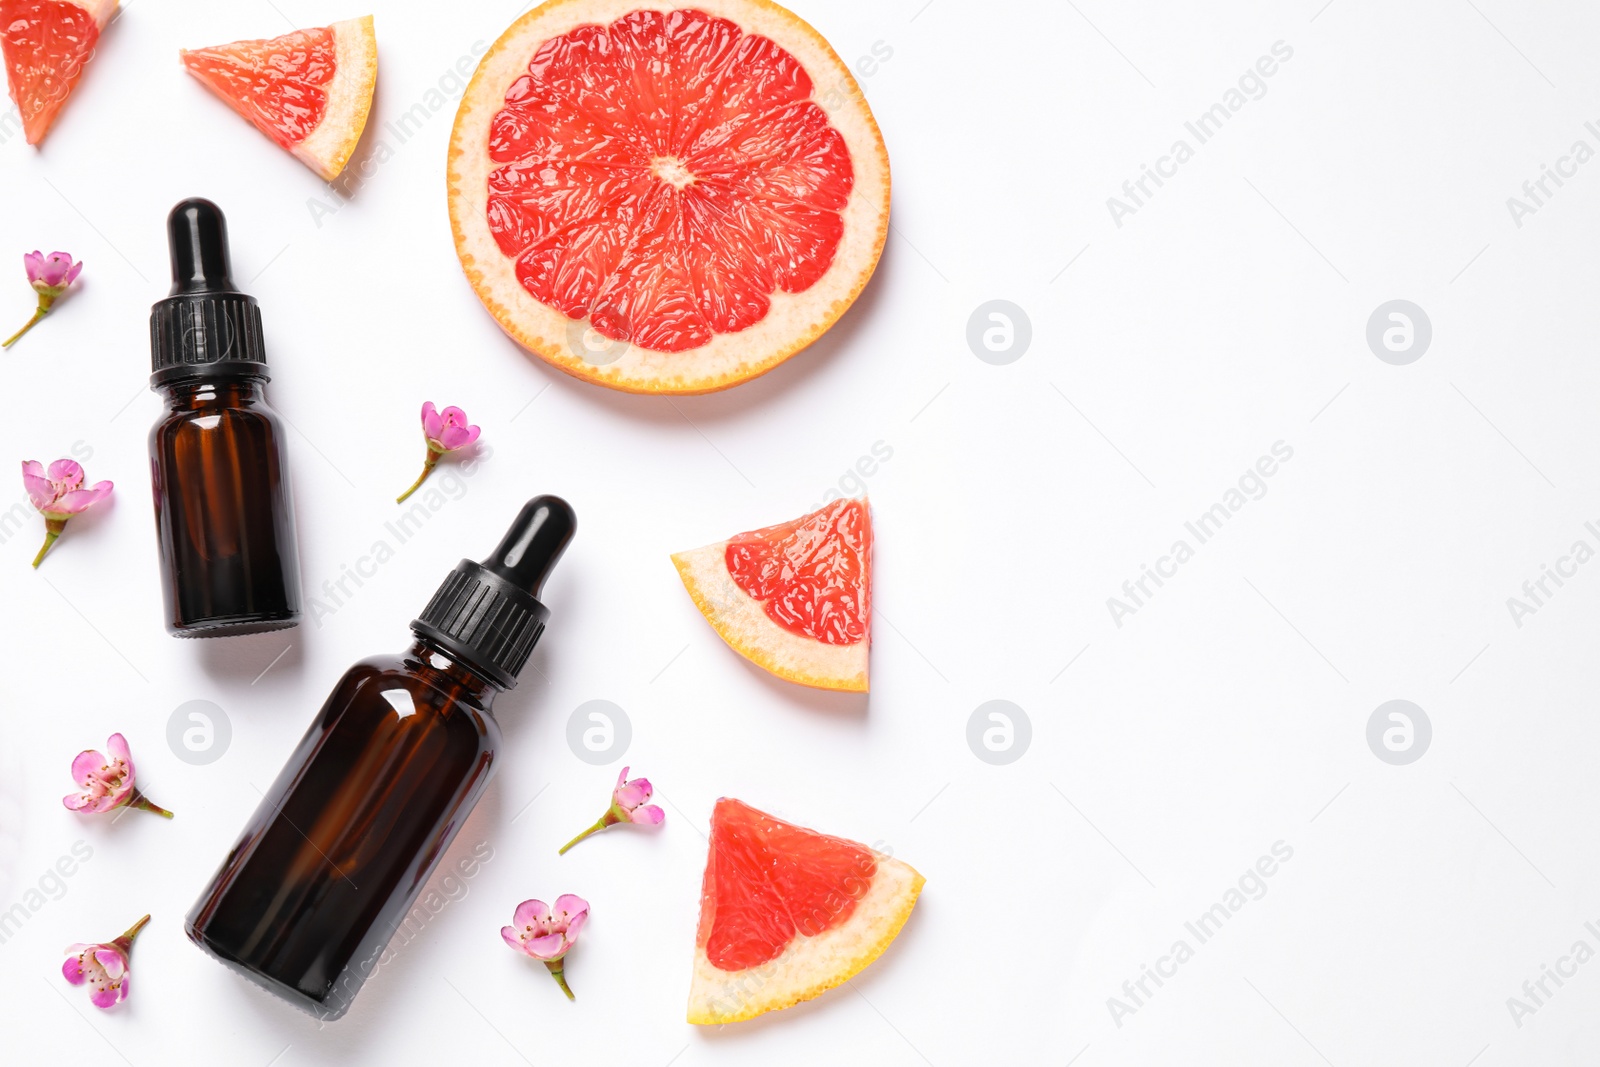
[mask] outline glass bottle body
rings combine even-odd
[[[298,555],[282,422],[266,402],[262,378],[193,378],[163,387],[168,410],[150,433],[149,446],[167,630],[178,636],[218,636],[283,629],[299,622],[301,605]]]
[[[235,970],[321,1019],[336,1019],[345,1013],[489,781],[501,734],[489,707],[499,688],[420,638],[405,654],[364,659],[342,677],[185,922],[189,939]]]

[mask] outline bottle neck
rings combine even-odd
[[[405,655],[408,664],[419,677],[441,688],[453,688],[459,690],[458,699],[464,696],[485,710],[502,689],[463,660],[450,654],[426,638],[416,635]]]
[[[265,400],[264,379],[251,376],[229,377],[204,377],[181,380],[162,387],[169,408],[176,410],[190,410],[221,406],[242,406],[261,403]]]

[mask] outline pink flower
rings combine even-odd
[[[96,750],[85,750],[74,759],[71,770],[74,780],[82,787],[82,791],[62,797],[64,806],[70,810],[91,813],[103,813],[127,806],[153,812],[170,819],[172,813],[150,802],[135,786],[135,771],[130,750],[123,735],[116,733],[107,740],[109,758]]]
[[[422,426],[428,450],[422,473],[413,485],[397,498],[397,503],[401,503],[419,488],[437,464],[441,456],[464,449],[478,440],[481,432],[480,426],[469,425],[468,417],[462,409],[453,406],[445,408],[443,412],[437,411],[432,401],[424,403],[421,413]]]
[[[81,272],[83,263],[74,261],[70,254],[62,252],[53,252],[47,257],[35,251],[24,255],[25,267],[30,283],[37,292],[55,298],[63,294]]]
[[[22,462],[22,478],[33,506],[45,516],[47,531],[45,542],[33,562],[33,567],[37,567],[65,528],[67,520],[110,495],[114,487],[112,481],[102,481],[87,489],[82,488],[85,478],[83,468],[71,459],[60,459],[51,464],[47,471],[39,462],[30,460]]]
[[[443,412],[437,412],[432,401],[424,403],[421,414],[422,424],[429,449],[440,454],[459,450],[475,442],[480,435],[480,427],[469,424],[468,418],[462,409],[453,406],[445,408]]]
[[[570,1001],[575,998],[564,977],[563,958],[576,942],[577,936],[588,919],[589,905],[584,899],[572,894],[565,894],[557,898],[553,910],[542,901],[535,899],[523,901],[514,912],[513,925],[503,927],[501,933],[503,940],[514,949],[543,962]]]
[[[152,918],[147,914],[111,943],[73,944],[66,949],[68,957],[61,968],[64,976],[71,985],[89,984],[92,1004],[102,1009],[112,1008],[127,998],[129,991],[129,958],[134,938]]]
[[[613,794],[613,809],[627,816],[628,821],[648,825],[660,825],[664,820],[664,811],[658,806],[645,804],[652,795],[652,787],[648,779],[642,778],[625,780],[629,767],[624,767],[620,773]]]
[[[651,826],[659,825],[664,822],[665,812],[659,806],[647,804],[652,795],[652,786],[648,779],[642,778],[627,780],[628,767],[624,766],[620,773],[613,791],[611,805],[595,824],[583,831],[559,850],[558,854],[563,854],[577,843],[592,834],[619,823],[632,823]]]
[[[47,257],[35,251],[24,255],[25,268],[29,282],[38,295],[37,307],[32,318],[19,330],[2,344],[0,348],[9,347],[42,319],[78,276],[83,266],[81,262],[75,262],[69,253],[53,252]]]

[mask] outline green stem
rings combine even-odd
[[[429,476],[439,461],[439,455],[430,448],[428,452],[422,472],[414,483],[396,499],[396,503],[402,503],[418,489]]]
[[[144,926],[150,922],[151,916],[147,914],[139,920],[119,937],[115,938],[111,944],[122,952],[125,957],[131,954],[131,950],[134,940]]]
[[[575,996],[564,978],[564,966],[561,960],[546,961],[545,965],[560,987],[570,1001],[575,1001]]]
[[[603,815],[595,824],[583,831],[558,850],[558,855],[563,855],[576,844],[591,835],[604,829],[609,825]]]
[[[65,528],[66,518],[46,518],[47,535],[43,545],[32,562],[32,567],[37,569],[43,559]]]
[[[55,531],[48,531],[46,538],[42,546],[32,563],[32,567],[37,569],[48,551],[59,537],[59,533]]]
[[[41,300],[41,305],[35,311],[33,315],[26,324],[9,338],[0,344],[0,348],[8,348],[18,340],[46,316],[48,309]]]
[[[152,802],[135,788],[129,801],[129,806],[157,814],[168,819],[174,818],[174,814],[170,811],[160,807]]]

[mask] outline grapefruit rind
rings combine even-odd
[[[890,174],[887,151],[877,124],[853,75],[824,38],[801,18],[769,0],[550,0],[519,18],[485,54],[463,97],[451,136],[447,175],[452,232],[463,270],[479,298],[511,339],[554,366],[578,378],[626,392],[689,395],[723,390],[769,371],[820,337],[854,302],[875,270],[888,233]],[[584,346],[573,342],[585,325],[536,300],[515,277],[514,261],[502,253],[486,221],[488,178],[495,165],[489,156],[488,139],[493,116],[504,107],[507,88],[524,73],[540,43],[585,24],[606,24],[637,10],[670,11],[687,7],[736,22],[747,32],[767,37],[796,57],[812,79],[817,96],[837,88],[844,101],[826,113],[849,149],[854,175],[853,191],[842,213],[843,235],[828,271],[813,285],[801,293],[774,292],[767,316],[743,331],[719,334],[700,348],[673,353],[627,345],[621,355],[602,364],[587,358]]]
[[[750,596],[735,581],[726,563],[727,540],[677,554],[670,557],[694,603],[723,640],[745,658],[785,680],[821,689],[861,692],[868,691],[869,642],[865,639],[850,645],[832,645],[788,631],[769,618],[761,602]]]
[[[290,151],[325,181],[331,181],[343,171],[360,140],[368,120],[377,78],[377,51],[373,17],[369,16],[334,23],[327,27],[335,33],[336,63],[334,79],[328,87],[326,110],[322,121],[308,136]]]
[[[908,864],[869,849],[876,860],[876,872],[868,890],[845,922],[812,938],[799,933],[774,960],[740,971],[724,971],[711,964],[704,947],[697,947],[686,1021],[696,1024],[713,1025],[737,1022],[808,1000],[846,982],[883,954],[908,920],[926,880]]]

